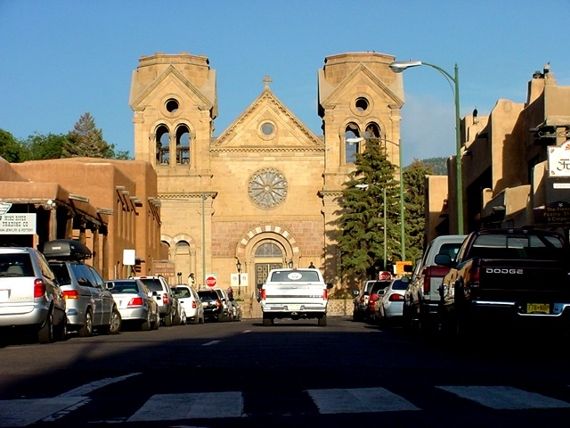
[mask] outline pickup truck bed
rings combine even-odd
[[[493,328],[518,326],[519,325],[568,329],[570,325],[570,283],[569,248],[563,237],[552,232],[520,229],[496,230],[474,232],[468,236],[459,252],[457,259],[443,280],[441,291],[441,318],[445,331],[462,334],[488,326]]]

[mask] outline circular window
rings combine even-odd
[[[355,107],[358,112],[365,112],[369,107],[369,102],[366,98],[362,97],[360,97],[356,99],[355,103]]]
[[[179,104],[177,100],[175,99],[168,99],[166,103],[166,109],[169,113],[173,113],[177,112],[179,108]]]
[[[268,136],[272,135],[275,131],[275,126],[270,122],[264,122],[261,126],[261,132],[266,136]]]
[[[270,208],[278,205],[286,198],[288,185],[287,181],[282,173],[275,169],[270,168],[257,171],[249,180],[248,192],[251,199],[259,206],[263,208]]]

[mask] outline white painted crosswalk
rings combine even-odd
[[[132,414],[123,416],[122,420],[126,422],[145,422],[179,420],[234,418],[246,418],[254,415],[258,406],[246,400],[255,400],[255,394],[238,391],[223,391],[217,392],[158,394],[150,397]],[[313,389],[291,393],[300,394],[312,403],[315,414],[327,415],[360,413],[403,412],[430,410],[417,405],[414,401],[383,387],[371,387],[367,388],[347,388]],[[433,386],[433,388],[448,395],[448,399],[458,398],[495,410],[560,409],[570,409],[570,402],[538,393],[511,386],[495,385],[491,386],[471,385]],[[52,421],[64,418],[68,414],[79,411],[93,400],[87,394],[94,390],[92,384],[52,398],[0,400],[0,427],[24,427],[40,421]],[[565,394],[570,397],[570,387]]]

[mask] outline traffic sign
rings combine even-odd
[[[217,281],[215,276],[211,275],[206,278],[206,285],[210,287],[214,287],[215,286]]]

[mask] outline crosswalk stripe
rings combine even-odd
[[[499,410],[536,409],[563,408],[570,408],[570,403],[539,394],[508,386],[437,386],[437,388],[450,392],[460,397],[468,399],[490,408]]]
[[[379,387],[377,388],[330,389],[324,389],[308,390],[309,394],[317,406],[321,414],[353,413],[376,412],[397,411],[420,410],[411,403],[400,396],[393,393],[384,388]]]
[[[132,422],[189,419],[200,419],[243,417],[243,397],[241,392],[228,391],[228,392],[193,393],[173,394],[160,394],[152,396],[139,410],[128,419],[128,422]]]
[[[0,426],[5,427],[25,427],[66,409],[79,406],[89,401],[86,397],[55,397],[51,398],[29,399],[0,400]]]

